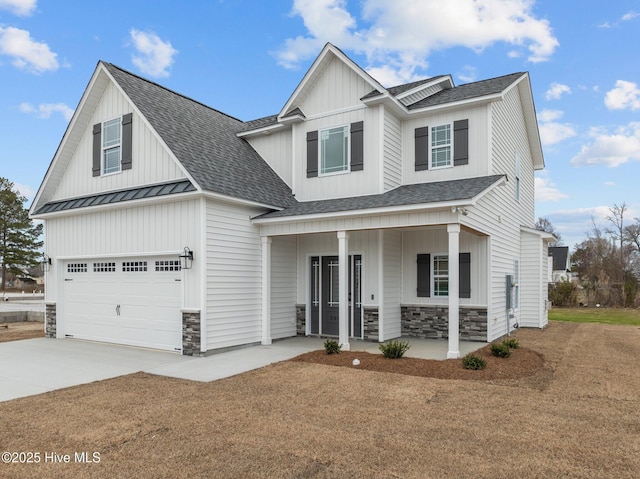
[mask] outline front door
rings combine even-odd
[[[322,290],[321,294],[322,298],[322,334],[329,335],[339,335],[339,260],[338,256],[326,256],[322,258]]]
[[[336,336],[339,335],[339,303],[338,299],[339,273],[339,258],[335,256],[327,256],[323,257],[313,256],[310,263],[310,333]],[[362,255],[349,256],[349,336],[358,338],[362,337]]]

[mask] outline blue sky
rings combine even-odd
[[[14,182],[25,196],[33,198],[98,61],[106,60],[245,121],[279,112],[326,41],[332,42],[387,87],[429,76],[451,73],[457,85],[519,71],[530,73],[547,167],[536,177],[536,217],[548,217],[570,247],[585,238],[592,218],[604,227],[609,206],[627,202],[629,221],[640,213],[640,1],[476,0],[296,0],[124,1],[96,2],[25,0],[0,0],[0,175]]]

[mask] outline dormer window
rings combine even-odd
[[[341,126],[320,131],[320,157],[321,161],[320,170],[321,175],[338,173],[348,171],[349,167],[349,126]]]
[[[116,173],[121,171],[121,117],[104,122],[102,130],[103,131],[102,140],[102,174],[107,174]]]

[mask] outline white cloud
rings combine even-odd
[[[615,88],[607,92],[605,98],[605,104],[609,110],[621,110],[625,109],[636,110],[640,109],[640,89],[636,83],[622,80],[618,80],[615,85]]]
[[[472,82],[476,81],[477,77],[477,69],[474,67],[467,65],[463,67],[462,72],[459,72],[457,75],[460,80],[464,82]]]
[[[24,113],[35,113],[39,118],[48,119],[54,113],[60,113],[66,121],[70,120],[74,112],[75,111],[63,103],[57,103],[41,104],[37,107],[29,103],[21,103],[19,109]]]
[[[37,5],[37,0],[0,0],[0,10],[8,10],[14,14],[20,16],[28,16],[32,14],[35,9]]]
[[[179,51],[174,49],[169,41],[163,41],[154,32],[142,32],[135,29],[130,29],[130,36],[137,53],[132,56],[132,63],[139,68],[141,72],[154,77],[169,77],[168,69],[172,66],[175,56]]]
[[[564,112],[560,110],[552,110],[544,109],[538,114],[539,126],[539,131],[542,144],[547,146],[556,144],[566,139],[576,136],[576,131],[570,124],[556,122],[562,117]]]
[[[551,182],[549,178],[545,176],[536,176],[534,180],[535,182],[535,195],[536,201],[545,202],[549,201],[554,202],[568,198],[568,195],[560,191],[555,184]]]
[[[601,128],[592,128],[590,135],[592,142],[582,147],[581,151],[571,159],[571,164],[575,166],[594,165],[605,165],[611,168],[619,166],[632,160],[640,160],[640,123],[636,122],[631,122],[628,126],[618,128],[615,132],[611,133]]]
[[[27,198],[30,199],[34,197],[36,192],[33,188],[27,185],[23,185],[18,183],[14,183],[14,187],[13,190],[18,193]]]
[[[570,94],[571,90],[569,86],[560,83],[554,82],[550,86],[545,95],[546,99],[549,100],[553,99],[555,100],[560,99],[563,94]]]
[[[429,55],[435,51],[456,47],[464,47],[479,52],[496,43],[503,42],[515,47],[515,51],[528,49],[528,60],[535,63],[548,60],[559,44],[553,33],[548,20],[536,18],[533,12],[534,0],[461,0],[445,2],[426,2],[422,0],[405,0],[400,8],[397,3],[386,0],[365,0],[361,2],[360,18],[355,18],[355,12],[349,11],[345,0],[295,0],[291,14],[302,18],[308,34],[287,39],[282,49],[275,53],[279,63],[286,68],[294,68],[302,61],[313,57],[326,42],[331,42],[340,48],[352,50],[366,55],[370,72],[386,64],[388,69],[400,71],[404,82],[415,78],[415,69],[426,68]],[[513,56],[514,48],[508,55]]]
[[[12,27],[8,27],[4,28],[0,27],[0,54],[9,56],[13,58],[12,64],[18,68],[26,70],[35,73],[41,73],[49,70],[54,71],[58,69],[57,55],[51,51],[46,43],[36,41],[32,39],[28,31]]]
[[[606,223],[606,216],[610,215],[609,206],[595,206],[589,207],[555,211],[545,215],[562,235],[563,242],[571,247],[583,241],[587,238],[587,234],[591,233],[592,225],[592,221],[601,226]]]
[[[630,11],[622,16],[621,19],[623,21],[629,21],[635,19],[635,18],[640,17],[640,13],[634,12],[635,11]]]
[[[618,185],[613,181],[607,181],[603,184],[608,187],[614,187]]]

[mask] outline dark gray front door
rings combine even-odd
[[[338,256],[324,256],[322,260],[322,333],[328,335],[339,335],[339,330],[339,260]]]

